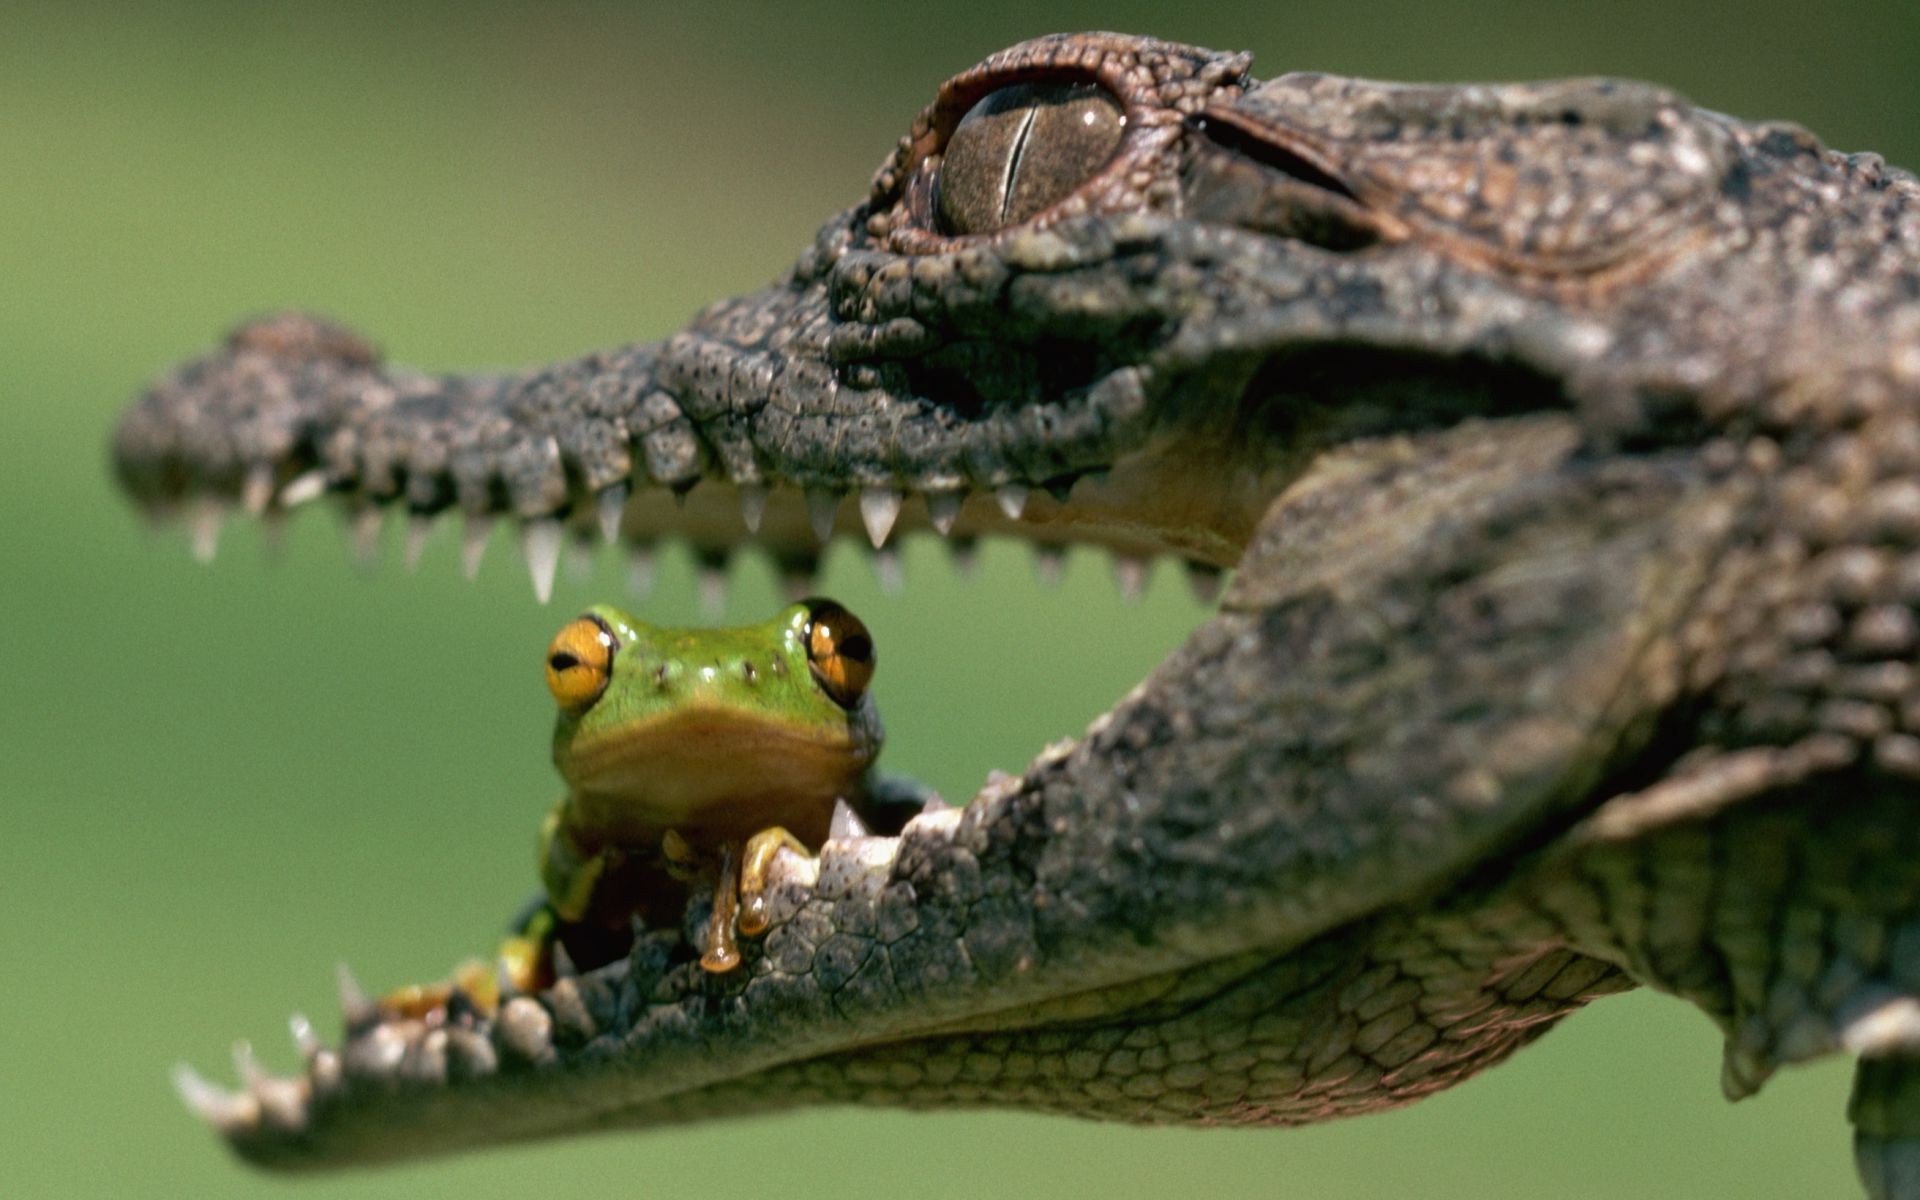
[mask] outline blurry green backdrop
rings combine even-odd
[[[229,1039],[252,1036],[273,1066],[291,1065],[282,1021],[296,1007],[332,1026],[331,965],[344,957],[376,988],[421,976],[490,941],[532,883],[532,831],[553,794],[539,653],[559,619],[588,600],[622,594],[611,558],[539,609],[504,533],[475,586],[461,583],[451,537],[432,544],[417,576],[388,565],[354,571],[330,515],[307,514],[275,566],[254,529],[230,529],[213,567],[193,566],[178,538],[152,538],[110,491],[103,445],[117,410],[146,378],[210,344],[237,316],[289,305],[335,313],[376,336],[395,359],[436,368],[523,365],[663,333],[703,302],[771,279],[828,213],[862,195],[870,172],[942,78],[1009,42],[1057,28],[1113,27],[1256,52],[1256,67],[1450,80],[1615,72],[1660,80],[1723,112],[1801,120],[1834,144],[1920,163],[1920,19],[1912,0],[1800,3],[1293,0],[1286,4],[1031,3],[633,6],[588,2],[519,7],[471,2],[394,5],[116,4],[0,8],[0,753],[0,996],[0,1195],[247,1196],[284,1186],[236,1166],[174,1101],[165,1072],[182,1057],[223,1079]],[[542,1147],[313,1182],[300,1195],[524,1197],[555,1192],[972,1196],[1801,1197],[1851,1194],[1840,1064],[1792,1072],[1737,1109],[1719,1099],[1717,1035],[1698,1013],[1658,996],[1602,1002],[1492,1074],[1412,1110],[1289,1133],[1142,1130],[1015,1115],[824,1112]],[[1122,605],[1099,558],[1076,556],[1058,590],[1036,588],[1023,552],[993,546],[972,582],[957,579],[937,546],[911,543],[906,597],[882,597],[857,553],[837,548],[823,582],[875,628],[891,764],[964,799],[992,766],[1016,770],[1048,738],[1078,731],[1201,618],[1174,569],[1158,570],[1143,605]],[[663,621],[698,617],[690,562],[670,553],[649,612]],[[758,618],[779,594],[769,566],[750,556],[736,567],[729,617]]]

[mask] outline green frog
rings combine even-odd
[[[403,987],[381,1001],[387,1010],[421,1016],[444,1005],[456,988],[484,1009],[494,1006],[502,985],[530,992],[553,982],[557,954],[584,968],[619,957],[630,944],[633,923],[662,928],[677,924],[692,889],[712,886],[714,900],[699,963],[713,973],[729,971],[741,962],[737,936],[757,936],[770,925],[767,879],[780,850],[816,854],[836,823],[899,827],[927,798],[874,784],[872,768],[882,743],[882,728],[869,687],[877,661],[872,637],[859,619],[834,600],[810,599],[790,605],[763,624],[713,630],[655,627],[609,605],[594,606],[562,628],[548,647],[544,677],[558,707],[552,757],[567,790],[542,822],[537,856],[544,893],[501,948],[497,970],[469,961],[444,983]]]

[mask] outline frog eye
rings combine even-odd
[[[1101,87],[1089,84],[1032,83],[1006,86],[988,94],[962,118],[945,143],[938,178],[937,212],[942,232],[951,235],[986,234],[1024,222],[1077,189],[1110,159],[1120,144],[1126,120],[1119,104]]]
[[[873,641],[865,625],[854,615],[836,602],[816,599],[807,602],[811,617],[805,633],[810,669],[828,695],[843,708],[851,709],[858,704],[869,686],[876,664]]]
[[[567,712],[577,714],[589,708],[603,693],[609,681],[612,662],[619,644],[609,628],[594,616],[584,615],[561,629],[548,648],[545,672],[548,687],[559,706]]]

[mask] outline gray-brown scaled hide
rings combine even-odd
[[[864,533],[877,549],[913,530],[1110,548],[1127,573],[1158,554],[1186,558],[1203,583],[1234,569],[1216,615],[1088,731],[893,838],[850,836],[783,870],[777,923],[732,974],[705,976],[677,931],[647,932],[626,959],[483,1014],[412,1023],[352,1011],[340,1048],[301,1031],[308,1071],[227,1092],[183,1074],[183,1091],[245,1157],[278,1167],[358,1163],[813,1101],[1010,1106],[1148,1122],[1302,1123],[1409,1102],[1497,1061],[1590,998],[1643,982],[1700,1005],[1726,1032],[1726,1091],[1746,1095],[1779,1066],[1844,1051],[1861,1060],[1853,1111],[1861,1173],[1873,1197],[1920,1197],[1920,686],[1920,187],[1873,156],[1831,153],[1801,129],[1708,114],[1653,86],[1597,80],[1496,87],[1407,87],[1301,73],[1256,81],[1245,57],[1114,35],[1072,35],[1021,44],[946,83],[855,207],[833,219],[777,285],[714,305],[672,337],[506,378],[431,377],[387,365],[354,333],[301,316],[266,318],[155,385],[118,430],[119,477],[141,504],[187,517],[205,554],[230,507],[267,515],[325,496],[361,512],[516,519],[543,592],[562,540],[603,535],[638,550],[674,534],[716,563],[751,536],[804,578],[828,536]]]

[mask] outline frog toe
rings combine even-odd
[[[802,857],[811,859],[814,853],[785,828],[774,825],[755,834],[748,841],[741,857],[739,876],[739,916],[737,927],[742,936],[759,936],[772,924],[772,907],[768,894],[773,866],[781,850],[789,850]]]

